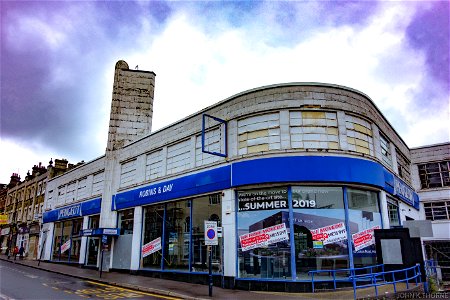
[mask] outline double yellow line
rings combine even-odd
[[[139,291],[121,287],[110,285],[100,283],[92,281],[85,281],[91,284],[107,287],[112,287],[116,288],[120,290],[131,292],[138,294],[156,297],[163,299],[174,300],[181,300],[182,298],[173,297],[169,296],[165,296],[154,293],[146,292]]]

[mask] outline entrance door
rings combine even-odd
[[[99,250],[99,238],[97,237],[89,237],[88,240],[87,254],[87,258],[86,265],[89,266],[97,266],[98,256]]]
[[[316,269],[316,258],[312,254],[313,247],[312,236],[311,232],[306,227],[294,224],[294,237],[296,260],[296,268],[297,274],[303,273],[307,273],[309,271]]]

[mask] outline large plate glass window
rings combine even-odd
[[[84,220],[82,218],[74,219],[72,222],[71,248],[67,251],[70,251],[70,261],[73,262],[78,262],[79,260],[80,251],[81,245],[81,232],[83,221]]]
[[[292,278],[292,273],[290,260],[291,252],[289,238],[289,220],[288,187],[278,187],[276,188],[262,189],[238,191],[238,236],[239,242],[238,255],[239,277],[256,278]]]
[[[204,234],[204,220],[217,222],[217,226],[221,226],[221,194],[215,194],[198,198],[192,200],[193,208],[192,231],[192,272],[208,272],[209,260],[209,254],[205,245]],[[218,237],[219,245],[215,246],[212,246],[212,266],[213,272],[221,272],[222,260],[222,239]]]
[[[169,203],[167,204],[165,228],[165,239],[164,251],[165,255],[164,264],[164,268],[166,269],[189,270],[190,228],[190,200],[186,200],[184,201],[180,201]]]
[[[347,233],[345,223],[345,214],[342,188],[338,187],[304,186],[294,186],[292,189],[292,200],[293,212],[295,255],[296,270],[298,279],[305,279],[309,280],[308,272],[312,270],[333,269],[349,268]],[[356,228],[356,223],[350,221],[350,228]]]
[[[144,211],[143,243],[142,262],[142,266],[145,268],[161,269],[162,254],[161,247],[163,231],[164,205],[154,205],[145,208]]]
[[[69,259],[70,252],[70,248],[66,248],[71,245],[71,241],[72,225],[72,221],[70,220],[62,222],[63,228],[61,242],[61,246],[60,261],[68,261]]]
[[[361,267],[376,264],[376,258],[374,234],[374,229],[382,229],[381,216],[378,201],[378,196],[376,192],[364,190],[352,189],[348,188],[347,192],[349,212],[349,221],[352,240],[352,244],[354,267]]]
[[[59,256],[61,243],[61,233],[62,223],[60,222],[56,223],[55,222],[54,231],[53,248],[52,259],[55,260],[59,260]]]

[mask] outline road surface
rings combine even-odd
[[[152,293],[137,291],[90,281],[75,278],[28,267],[4,261],[0,261],[0,300],[17,300],[21,299],[32,300],[48,300],[52,299],[59,300],[64,300],[103,299],[180,299],[174,297],[158,295]]]

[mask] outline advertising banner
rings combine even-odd
[[[369,246],[375,244],[374,231],[376,229],[381,229],[381,227],[377,225],[371,228],[352,234],[352,239],[354,244],[355,250],[355,251],[359,251],[359,250]]]
[[[10,227],[6,227],[6,228],[1,229],[0,235],[8,235],[10,232]]]
[[[324,246],[325,245],[348,239],[347,238],[347,234],[345,226],[346,225],[342,222],[339,223],[311,230],[312,236],[313,241],[322,241]]]
[[[256,190],[246,191],[239,191],[238,194],[239,211],[254,211],[261,210],[284,209],[288,209],[288,191],[286,186],[282,188],[277,188]]]
[[[69,249],[70,249],[71,245],[71,241],[70,239],[66,241],[61,247],[61,253],[63,253]]]
[[[143,258],[157,251],[161,250],[161,237],[157,237],[159,238],[153,240],[146,244],[142,246],[142,258]]]
[[[239,238],[242,249],[242,251],[246,251],[257,248],[265,246],[279,242],[289,240],[289,238],[285,223],[280,224],[276,225],[242,235]]]

